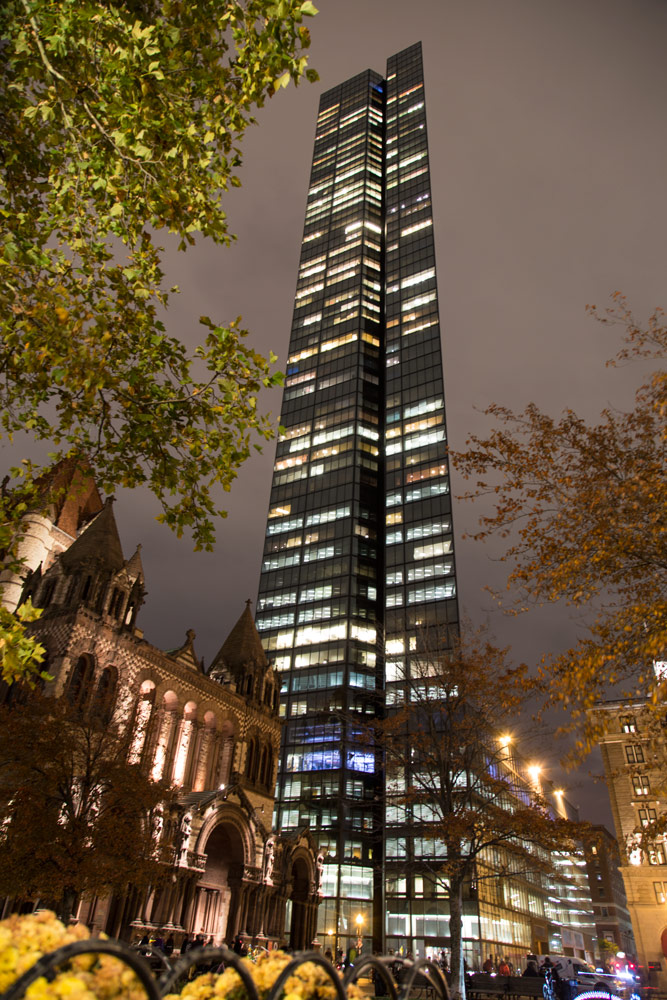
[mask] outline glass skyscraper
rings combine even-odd
[[[319,930],[321,941],[344,948],[361,933],[375,947],[418,947],[427,939],[440,940],[448,930],[421,892],[409,861],[419,857],[421,838],[408,835],[386,803],[381,752],[367,739],[364,723],[392,708],[401,675],[416,652],[420,630],[430,625],[456,627],[458,619],[447,459],[444,401],[422,61],[419,43],[389,58],[385,78],[369,70],[326,92],[320,102],[281,418],[282,431],[276,455],[256,620],[267,653],[282,677],[282,709],[285,719],[278,785],[276,830],[310,826],[325,856]]]

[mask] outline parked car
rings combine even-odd
[[[561,981],[567,981],[576,985],[576,991],[572,995],[579,998],[584,994],[592,993],[599,995],[617,997],[629,1000],[633,993],[637,992],[637,984],[633,979],[599,971],[592,965],[581,959],[573,957],[556,955],[549,955],[552,966]],[[547,956],[540,956],[539,960],[541,968]]]

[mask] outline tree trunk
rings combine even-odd
[[[70,887],[66,887],[63,892],[58,908],[57,915],[61,922],[67,927],[73,912],[77,897],[74,889]]]
[[[450,883],[450,928],[451,950],[451,984],[450,989],[453,1000],[465,1000],[466,994],[463,955],[462,912],[463,880],[456,880],[452,879]]]

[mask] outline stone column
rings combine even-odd
[[[204,778],[204,789],[211,788],[217,788],[219,783],[216,779],[218,772],[218,756],[220,752],[220,734],[213,731],[208,746],[208,753],[206,759],[206,770]]]
[[[230,945],[238,932],[239,932],[240,924],[242,892],[243,885],[240,879],[228,879],[228,883],[231,893],[230,898],[226,934],[226,939]]]
[[[191,725],[191,734],[186,764],[184,771],[183,784],[184,788],[194,790],[195,778],[203,737],[203,728],[200,722],[192,720]]]
[[[238,927],[237,933],[241,934],[246,937],[250,937],[247,929],[248,917],[248,910],[250,902],[249,893],[250,887],[247,883],[243,883],[241,887],[241,893],[239,910]]]
[[[153,702],[151,696],[142,696],[137,707],[134,723],[134,733],[132,739],[130,752],[128,756],[128,763],[133,764],[139,763],[143,753],[150,725],[150,721],[153,708]]]
[[[193,915],[193,910],[196,893],[196,883],[189,877],[185,883],[178,923],[187,931],[190,931]]]
[[[213,744],[213,731],[207,727],[200,731],[197,751],[193,763],[194,776],[193,781],[193,791],[197,792],[206,790],[206,784],[211,752]]]
[[[178,709],[172,709],[169,713],[172,717],[171,723],[169,727],[168,738],[166,746],[166,753],[165,766],[163,774],[169,779],[173,779],[173,773],[178,743],[177,739],[180,733],[180,726],[181,718],[178,713]]]
[[[170,751],[176,719],[176,714],[174,710],[160,710],[157,714],[156,738],[151,773],[151,777],[154,781],[158,781],[164,776],[169,774],[168,770]]]
[[[193,720],[187,719],[181,719],[176,729],[173,744],[173,757],[174,761],[173,778],[174,784],[180,787],[184,785],[186,770],[189,758],[194,726]]]
[[[218,784],[224,783],[228,784],[231,771],[232,757],[234,741],[232,736],[225,736],[222,741],[222,745],[218,770]]]

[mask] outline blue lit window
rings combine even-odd
[[[358,751],[347,751],[346,766],[350,769],[367,773],[374,773],[375,769],[375,758],[373,753],[365,753]]]

